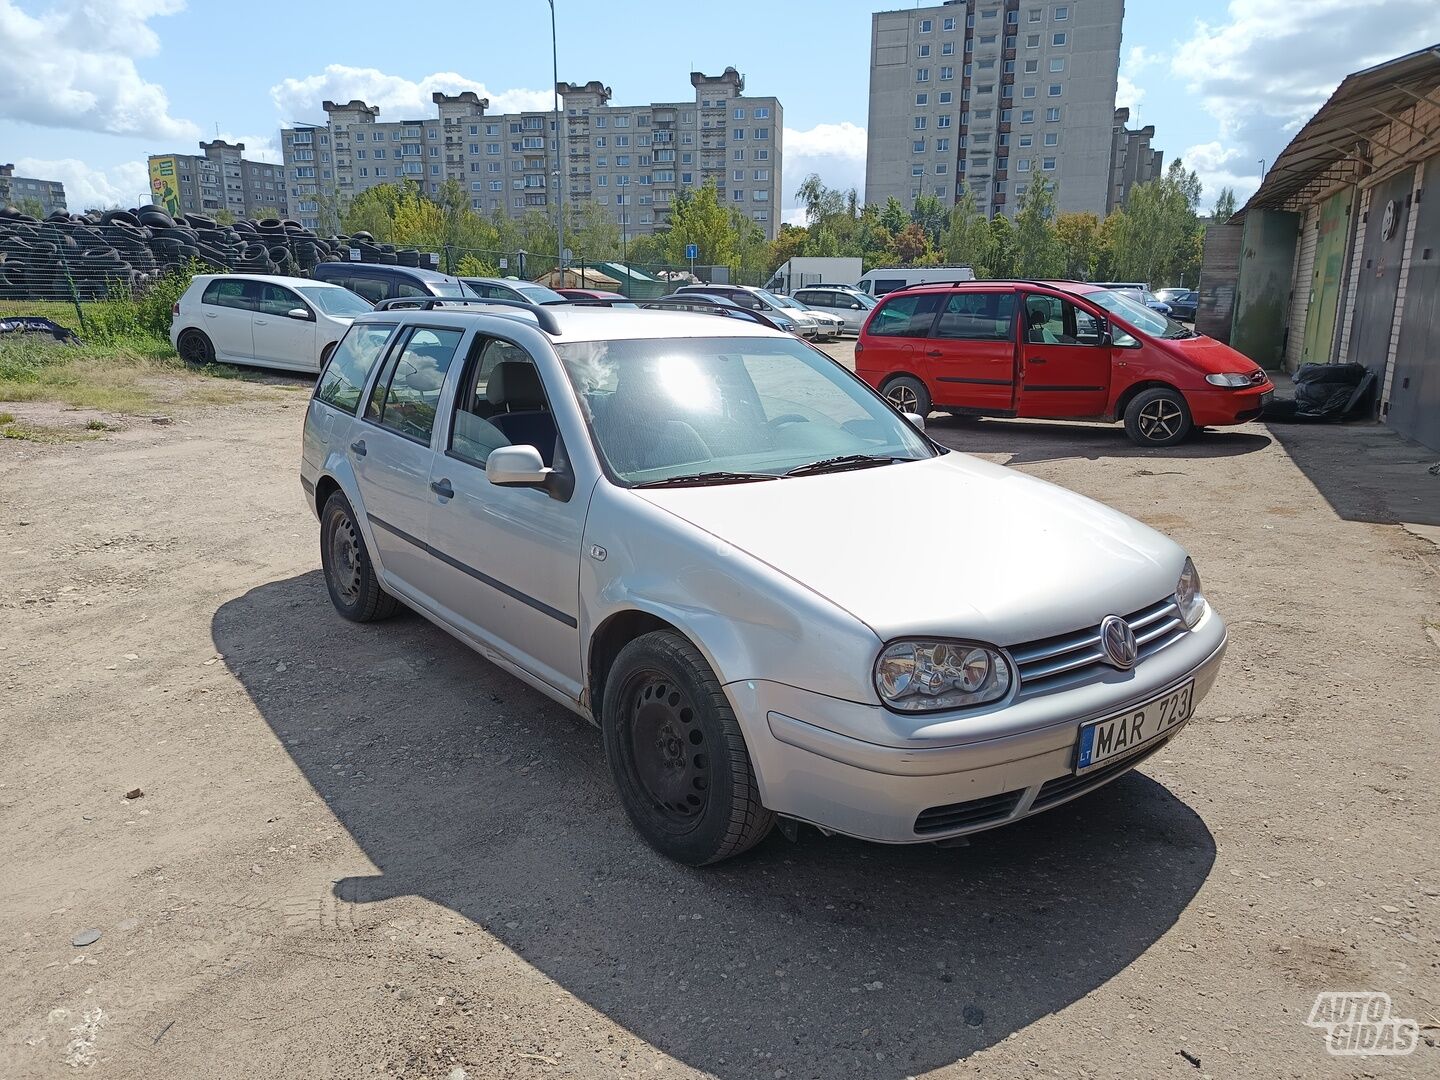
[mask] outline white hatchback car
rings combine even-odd
[[[370,312],[373,305],[345,287],[312,279],[261,275],[196,275],[187,290],[173,306],[170,339],[186,363],[204,364],[216,361],[268,367],[297,372],[318,372],[355,317]]]
[[[368,622],[406,604],[528,684],[598,725],[620,799],[640,834],[665,855],[696,866],[735,855],[761,840],[778,818],[877,841],[907,843],[953,838],[1055,807],[1122,775],[1177,736],[1216,677],[1226,643],[1225,625],[1203,598],[1194,568],[1178,544],[1109,508],[1021,473],[940,447],[852,373],[797,338],[736,320],[650,310],[472,305],[425,300],[421,310],[382,309],[357,319],[321,376],[305,421],[300,482],[320,522],[320,555],[331,601],[345,618]]]

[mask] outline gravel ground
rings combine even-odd
[[[279,392],[163,427],[142,422],[78,447],[0,442],[0,856],[9,870],[0,886],[0,1077],[147,1077],[778,1077],[1437,1077],[1440,1051],[1425,1043],[1409,1058],[1330,1058],[1306,1018],[1320,990],[1377,990],[1440,1037],[1440,802],[1433,771],[1440,697],[1440,551],[1395,521],[1440,517],[1440,503],[1376,488],[1374,475],[1414,478],[1425,455],[1378,428],[1235,428],[1159,453],[1136,450],[1115,427],[933,419],[937,439],[1102,499],[1186,543],[1233,635],[1225,670],[1195,722],[1165,754],[1087,799],[957,848],[872,846],[804,831],[796,844],[774,835],[750,856],[702,873],[666,864],[636,840],[612,792],[595,732],[414,616],[358,627],[333,615],[317,567],[316,524],[299,493],[299,395]]]

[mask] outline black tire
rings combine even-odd
[[[683,864],[700,867],[739,855],[761,841],[772,829],[776,816],[761,804],[754,773],[739,725],[718,680],[700,652],[685,637],[673,631],[656,631],[635,639],[621,650],[607,676],[602,711],[602,728],[607,761],[628,817],[647,842],[664,856]]]
[[[206,334],[196,329],[187,329],[180,334],[177,344],[177,350],[184,363],[200,366],[214,363],[216,358],[213,345]]]
[[[899,376],[885,383],[883,394],[899,412],[912,412],[926,418],[931,411],[932,406],[930,394],[922,381],[912,376]]]
[[[1142,391],[1129,402],[1124,412],[1124,425],[1127,436],[1139,446],[1153,448],[1175,445],[1187,437],[1192,429],[1191,415],[1184,397],[1176,390],[1166,387],[1158,387]]]
[[[350,504],[342,492],[336,491],[327,500],[321,516],[321,558],[328,592],[337,611],[346,619],[356,622],[378,621],[392,616],[399,607],[398,599],[382,589]]]

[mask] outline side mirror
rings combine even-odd
[[[922,432],[925,430],[925,419],[918,414],[912,413],[903,413],[904,417],[914,426]]]
[[[299,307],[290,309],[286,313],[287,317],[299,320],[309,320],[311,316],[310,312],[304,308]]]
[[[486,476],[490,483],[499,486],[543,486],[553,471],[545,466],[538,450],[531,445],[512,445],[497,448],[489,453],[486,463]]]

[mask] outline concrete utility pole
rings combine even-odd
[[[558,76],[558,50],[557,46],[555,0],[548,0],[551,12],[552,32],[552,84],[554,88],[554,114],[555,166],[554,183],[557,213],[556,229],[557,233],[557,267],[564,269],[564,195],[563,190],[564,178],[562,168],[561,145],[562,120]]]

